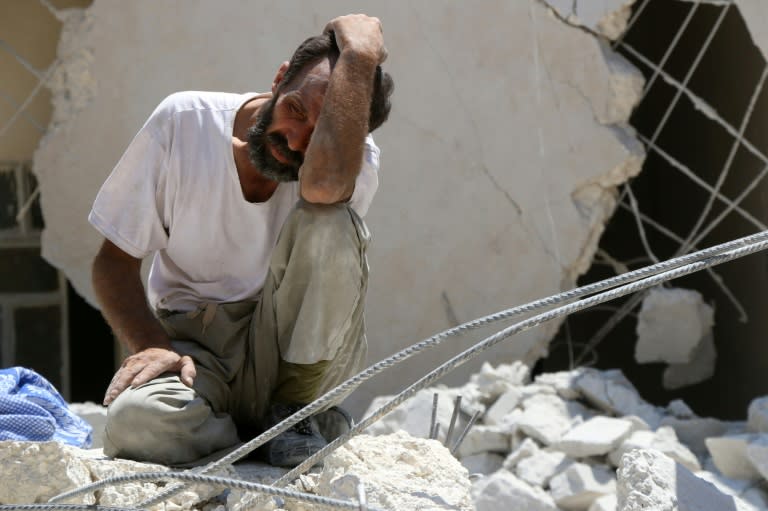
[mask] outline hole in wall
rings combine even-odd
[[[638,307],[616,325],[585,359],[600,369],[621,368],[646,399],[661,406],[676,398],[685,400],[699,415],[743,420],[750,399],[767,393],[768,347],[764,341],[768,327],[764,312],[768,306],[768,254],[758,253],[713,268],[736,299],[732,301],[708,273],[700,272],[668,283],[672,286],[698,290],[715,310],[714,338],[718,355],[714,376],[704,382],[675,390],[663,389],[662,376],[667,364],[637,364],[634,359]],[[617,49],[644,74],[647,82],[654,76],[654,65],[663,61],[668,49],[674,46],[661,70],[682,84],[713,31],[714,35],[685,89],[710,104],[724,122],[739,130],[754,94],[754,110],[745,130],[745,138],[764,153],[768,150],[768,90],[759,90],[758,84],[766,64],[761,52],[753,43],[743,18],[735,4],[730,6],[715,29],[725,6],[674,0],[649,0]],[[666,113],[681,88],[673,86],[662,76],[658,76],[633,114],[630,124],[649,141],[658,130],[655,144],[714,189],[736,140],[723,126],[697,109],[689,94],[681,93],[676,105]],[[649,148],[642,172],[629,183],[642,213],[677,236],[676,240],[644,221],[649,246],[659,261],[674,257],[696,224],[712,193],[679,170],[659,151]],[[627,297],[569,317],[551,345],[549,357],[538,364],[536,371],[566,370],[573,359],[616,314],[616,309],[628,301]],[[601,238],[600,249],[633,270],[652,263],[639,234],[636,220],[625,195]],[[747,214],[731,211],[697,243],[692,251],[758,232],[760,223],[768,223],[767,184],[759,183],[738,206]],[[741,143],[736,150],[720,192],[727,200],[736,201],[766,165]],[[579,286],[616,275],[609,265],[597,263],[579,281]],[[727,208],[724,200],[716,199],[697,232],[708,229]],[[693,8],[694,12],[676,45],[672,43]],[[638,1],[635,6],[636,14],[644,2]],[[749,320],[742,322],[741,307]]]

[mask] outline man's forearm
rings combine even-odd
[[[122,259],[108,256],[100,253],[95,260],[93,268],[93,283],[95,292],[102,309],[102,313],[118,339],[133,353],[152,347],[170,348],[170,342],[163,328],[151,312],[147,303],[140,277],[140,262],[133,263]]]

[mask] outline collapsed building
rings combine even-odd
[[[383,151],[381,189],[367,219],[375,238],[368,257],[372,268],[367,314],[371,362],[436,332],[491,312],[764,229],[760,188],[767,161],[761,138],[766,8],[758,1],[529,1],[453,5],[437,11],[426,2],[409,5],[354,5],[383,19],[397,93],[390,124],[375,136]],[[38,365],[71,399],[97,399],[103,387],[89,381],[92,366],[110,376],[113,366],[110,338],[88,339],[96,314],[74,322],[65,309],[78,299],[66,286],[93,303],[89,266],[100,240],[85,221],[93,196],[129,140],[161,97],[180,89],[250,90],[267,84],[282,58],[320,22],[352,7],[339,2],[308,8],[294,4],[259,6],[267,24],[237,14],[254,7],[244,2],[187,6],[98,0],[77,10],[50,0],[32,4],[62,24],[56,57],[49,66],[36,68],[34,89],[48,88],[53,106],[50,122],[29,166],[16,154],[4,173],[9,203],[3,249],[10,261],[31,261],[41,243],[43,257],[63,274],[37,263],[10,279],[17,266],[5,265],[9,282],[23,281],[3,289],[3,365]],[[620,368],[657,404],[681,396],[701,415],[742,416],[752,398],[767,392],[758,376],[765,365],[761,344],[764,265],[757,256],[677,283],[681,288],[638,293],[616,307],[595,309],[521,333],[441,380],[458,388],[479,372],[483,360],[520,360],[547,372],[586,364]],[[389,377],[367,382],[347,402],[359,416],[374,396],[391,394],[491,331],[481,329],[390,369]],[[634,423],[608,452],[585,455],[554,449],[546,453],[591,467],[593,456],[609,456],[639,432],[670,436],[660,423],[645,420],[648,430]],[[38,91],[11,104],[2,136],[35,120],[28,108]],[[488,488],[518,488],[507,473],[520,479],[519,461],[503,461],[500,475],[483,483]],[[504,445],[476,453],[508,454],[521,448],[510,439],[523,427],[512,420]],[[541,509],[592,507],[596,499],[567,504],[542,498]],[[568,428],[591,421],[591,411],[567,416]],[[706,396],[716,387],[732,398],[716,404]],[[468,430],[490,442],[495,436],[481,424]],[[53,343],[46,357],[33,344],[40,336]],[[225,26],[228,36],[212,44],[206,35]],[[24,275],[37,274],[31,300]],[[554,444],[527,432],[540,450]],[[714,451],[698,448],[699,468]],[[739,429],[728,425],[711,436],[720,438]],[[236,64],[221,55],[235,47]],[[635,414],[610,409],[613,419]],[[585,468],[569,469],[583,480]],[[273,20],[285,20],[276,34]],[[551,480],[539,486],[552,493]],[[537,430],[553,426],[549,417]]]

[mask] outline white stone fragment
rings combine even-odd
[[[477,386],[487,402],[493,402],[504,393],[512,389],[524,385],[530,381],[530,368],[521,362],[516,361],[510,364],[501,364],[495,367],[488,362],[484,362],[480,371],[470,377],[470,382]]]
[[[555,389],[558,395],[564,399],[572,400],[577,399],[581,396],[575,383],[583,371],[580,367],[571,371],[563,371],[551,373],[544,373],[539,375],[534,379],[535,383],[548,385]]]
[[[720,437],[707,438],[705,442],[714,463],[718,470],[724,475],[728,477],[737,479],[754,480],[760,478],[760,474],[753,465],[749,459],[747,453],[747,447],[752,440],[756,438],[754,435],[746,434],[739,435],[731,435]]]
[[[751,464],[764,479],[768,480],[768,434],[759,434],[750,441],[746,448],[746,455]]]
[[[521,510],[532,511],[558,511],[556,504],[546,492],[539,488],[533,487],[522,481],[506,470],[500,470],[494,474],[478,481],[473,485],[472,494],[477,511]]]
[[[84,403],[73,403],[69,405],[70,410],[90,424],[93,429],[92,436],[92,448],[99,448],[103,447],[103,439],[104,427],[106,423],[107,408],[92,402],[86,402]]]
[[[566,401],[553,394],[546,394],[532,397],[523,402],[524,411],[517,419],[517,427],[526,434],[546,445],[551,445],[559,440],[572,426],[575,418],[580,418],[586,414],[592,413],[576,401]]]
[[[486,452],[494,452],[506,454],[510,451],[510,440],[511,434],[506,430],[496,426],[474,425],[468,432],[457,450],[457,455],[461,458],[475,454]]]
[[[504,470],[513,471],[520,462],[525,459],[536,454],[540,449],[537,443],[530,438],[525,438],[521,444],[510,453],[504,461],[503,466]]]
[[[757,487],[755,481],[732,479],[715,472],[705,471],[700,471],[695,473],[696,476],[713,484],[718,490],[727,495],[731,495],[739,498],[761,510],[765,508],[764,496],[764,492]]]
[[[599,496],[614,494],[616,490],[616,481],[613,471],[604,466],[592,466],[582,463],[574,463],[564,471],[554,476],[550,481],[550,493],[558,506],[567,511],[586,511]]]
[[[521,401],[523,401],[543,395],[556,395],[557,393],[555,389],[552,386],[543,384],[535,383],[530,384],[520,388],[521,392]]]
[[[604,455],[617,448],[624,439],[628,437],[634,427],[632,421],[607,417],[599,416],[590,419],[568,431],[556,444],[556,448],[571,457],[576,458]]]
[[[462,465],[466,468],[470,475],[474,474],[489,475],[495,472],[501,468],[505,459],[502,455],[489,452],[484,452],[478,454],[462,457],[460,461]]]
[[[682,443],[687,446],[699,457],[704,457],[708,452],[705,443],[705,439],[711,437],[723,436],[728,430],[728,426],[725,422],[712,418],[680,419],[668,416],[661,420],[661,425],[672,427],[675,431],[677,436]]]
[[[628,452],[635,449],[654,449],[668,456],[692,471],[696,471],[701,470],[701,465],[696,455],[684,445],[680,443],[673,429],[667,425],[659,428],[656,432],[646,431],[638,431],[633,433],[615,450],[608,455],[608,459],[614,466],[618,466],[623,455]]]
[[[704,302],[700,292],[687,289],[656,287],[650,290],[644,299],[639,313],[636,330],[638,338],[635,349],[635,358],[638,363],[663,362],[671,364],[689,363],[696,348],[714,324],[714,310]]]
[[[618,503],[616,495],[604,495],[596,499],[588,509],[588,511],[617,511],[617,507]]]
[[[752,432],[759,433],[763,433],[768,432],[768,396],[763,396],[752,400],[748,408],[747,429]]]
[[[556,474],[565,470],[574,462],[566,457],[565,453],[558,451],[539,450],[530,456],[519,461],[515,468],[515,474],[524,481],[532,485],[544,488],[548,486],[550,479]]]
[[[586,399],[595,406],[612,414],[620,416],[629,415],[635,415],[641,418],[653,429],[657,428],[663,413],[643,400],[635,388],[620,370],[599,371],[594,369],[585,369],[584,373],[576,381],[577,388]]]
[[[471,487],[466,470],[442,445],[435,441],[412,437],[403,431],[378,437],[361,435],[352,439],[325,459],[315,490],[317,494],[349,500],[357,498],[357,481],[364,485],[369,506],[385,509],[446,509],[469,510],[473,509],[470,493]]]
[[[714,373],[717,356],[717,352],[715,347],[713,334],[710,332],[704,336],[694,352],[690,362],[682,364],[670,364],[664,371],[662,379],[663,388],[671,390],[698,383],[709,379]]]
[[[737,498],[720,492],[714,485],[697,477],[689,470],[658,451],[637,449],[629,452],[623,456],[617,473],[618,479],[617,489],[618,511],[754,511],[752,507]]]
[[[666,408],[667,413],[677,418],[687,419],[696,418],[696,415],[693,411],[684,401],[679,399],[674,400],[669,402]]]
[[[522,394],[519,388],[511,388],[499,397],[492,406],[490,406],[482,418],[486,424],[493,425],[501,424],[504,417],[516,409],[516,408],[520,402]]]

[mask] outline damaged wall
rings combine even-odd
[[[58,52],[65,62],[53,84],[54,124],[35,156],[47,226],[43,236],[43,256],[66,271],[78,291],[91,299],[89,267],[101,239],[85,220],[97,190],[139,127],[163,96],[178,90],[266,91],[277,68],[306,36],[319,32],[327,20],[341,13],[360,11],[381,17],[390,57],[386,65],[397,83],[391,120],[374,136],[383,151],[379,193],[366,219],[375,237],[368,256],[371,268],[367,313],[371,362],[456,323],[572,287],[577,277],[589,267],[599,237],[616,204],[616,186],[639,171],[644,152],[625,123],[642,90],[642,75],[590,34],[566,25],[537,1],[487,1],[482,9],[465,2],[446,3],[437,10],[426,0],[405,4],[351,1],[258,3],[236,0],[214,3],[167,3],[96,0],[90,9],[70,15]],[[454,343],[450,350],[429,353],[398,369],[354,397],[357,407],[375,394],[391,392],[420,375],[459,347]],[[540,342],[537,354],[558,326],[550,323],[539,331],[518,336],[489,356],[520,357]],[[605,15],[611,15],[610,4],[626,11],[628,2],[604,2]],[[477,364],[447,378],[462,382]]]

